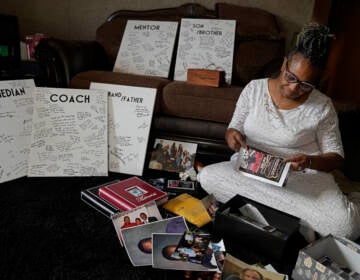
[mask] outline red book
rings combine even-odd
[[[168,194],[154,187],[148,183],[135,176],[124,180],[115,182],[111,184],[103,186],[99,188],[99,196],[113,205],[123,210],[129,210],[147,203],[154,200],[159,205],[165,202],[168,198]]]

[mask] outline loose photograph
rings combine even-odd
[[[121,245],[123,246],[121,229],[133,227],[146,224],[153,222],[162,220],[162,217],[159,211],[155,201],[151,201],[143,206],[127,211],[121,212],[113,216],[112,219],[118,237]]]
[[[197,149],[197,144],[188,142],[177,141],[165,139],[161,139],[157,138],[155,140],[153,148],[151,152],[151,157],[149,165],[149,169],[154,169],[178,173],[183,172],[190,169],[194,167],[195,158]]]
[[[153,233],[153,267],[163,269],[185,270],[194,271],[217,271],[216,261],[214,259],[211,248],[206,247],[205,251],[200,255],[203,257],[197,257],[196,249],[181,250],[185,252],[181,255],[178,253],[178,249],[182,248],[182,240],[184,236],[183,234],[169,234]]]
[[[227,253],[225,258],[224,265],[222,273],[222,279],[227,280],[242,280],[246,279],[271,280],[281,280],[285,279],[285,275],[267,270],[257,266],[250,265],[244,262],[243,262]]]
[[[152,233],[178,233],[183,234],[184,231],[188,229],[185,221],[182,216],[175,217],[151,223],[145,224],[135,227],[125,228],[121,229],[124,246],[128,255],[130,260],[134,266],[141,266],[152,265]]]
[[[195,182],[190,181],[176,180],[168,180],[167,185],[167,189],[170,190],[181,190],[188,191],[195,190]]]

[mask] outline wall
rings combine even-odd
[[[93,0],[3,0],[0,9],[0,13],[7,13],[19,16],[20,30],[23,39],[26,34],[39,32],[63,39],[73,39],[90,40],[94,39],[96,28],[113,12],[120,9],[139,10],[162,8],[176,6],[189,2],[195,2],[203,5],[209,9],[214,9],[214,4],[220,1],[210,0],[202,0],[198,1],[184,0],[158,0],[154,1],[134,0],[103,0],[99,1]],[[246,6],[257,7],[268,11],[274,14],[278,17],[280,27],[284,32],[286,36],[287,48],[293,43],[295,33],[299,30],[302,25],[310,20],[315,0],[229,0],[225,2]]]

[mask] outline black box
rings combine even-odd
[[[299,224],[300,219],[296,217],[259,203],[239,195],[237,195],[220,207],[216,213],[213,231],[215,238],[223,238],[226,243],[230,243],[238,248],[248,248],[255,252],[275,261],[281,261],[289,257],[289,254],[296,257],[298,250],[294,250],[293,237],[298,236]],[[241,215],[239,208],[246,204],[250,204],[257,208],[271,226],[270,232],[268,227],[262,228],[244,220]]]

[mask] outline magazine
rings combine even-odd
[[[290,163],[285,163],[282,158],[248,146],[247,149],[240,148],[238,160],[236,169],[241,172],[246,176],[259,180],[263,182],[272,184],[277,186],[282,187],[286,184],[287,179],[290,168]]]

